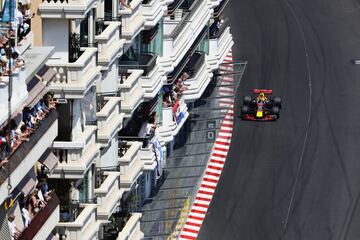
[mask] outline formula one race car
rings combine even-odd
[[[281,101],[282,101],[280,97],[274,97],[270,96],[270,101],[265,94],[270,95],[272,94],[272,90],[260,89],[253,89],[253,93],[258,95],[252,97],[250,96],[245,96],[243,104],[241,108],[241,113],[240,117],[244,120],[261,121],[274,121],[279,119],[279,115],[281,107]]]

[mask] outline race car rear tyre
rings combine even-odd
[[[274,105],[278,107],[279,107],[280,110],[281,106],[282,101],[281,97],[274,97],[273,100]]]
[[[273,114],[274,114],[278,117],[276,118],[279,119],[280,108],[278,106],[274,106],[272,110]]]
[[[249,108],[248,106],[244,105],[241,107],[241,116],[242,118],[246,115],[244,114],[248,114],[250,109]]]
[[[252,99],[251,96],[244,96],[243,102],[245,102],[242,104],[246,105],[250,105],[252,103]]]

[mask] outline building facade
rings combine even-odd
[[[199,99],[233,44],[231,33],[222,14],[227,0],[134,0],[130,1],[108,0],[49,0],[13,1],[2,1],[3,30],[13,24],[16,50],[25,63],[4,75],[0,84],[0,125],[4,130],[1,136],[6,140],[14,127],[10,123],[15,122],[18,128],[28,121],[25,117],[37,117],[34,128],[28,127],[28,132],[18,135],[20,139],[10,151],[5,148],[0,171],[0,196],[2,225],[0,229],[0,236],[5,239],[14,233],[14,225],[19,230],[16,236],[20,239],[139,239],[144,237],[140,227],[141,215],[138,210],[146,200],[151,197],[161,177],[167,156],[171,153],[174,140],[188,117],[188,105]],[[10,8],[10,20],[6,22],[6,7]],[[22,12],[25,23],[18,19],[17,10]],[[15,19],[11,19],[11,5],[15,8]],[[31,213],[29,220],[25,209]],[[34,206],[34,202],[45,206]]]

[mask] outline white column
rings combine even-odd
[[[95,33],[94,35],[95,30],[94,19],[95,19],[94,12],[95,14],[94,9],[91,9],[89,13],[88,22],[88,41],[89,45],[93,44],[94,43]]]
[[[70,33],[75,33],[76,31],[76,24],[75,19],[71,19],[70,22]]]
[[[120,0],[112,0],[112,16],[113,18],[118,17],[119,1]]]
[[[88,180],[87,178],[88,184],[88,194],[87,198],[90,200],[91,199],[93,199],[93,187],[94,189],[93,182],[94,184],[93,177],[93,167],[90,167],[89,171],[88,169]]]

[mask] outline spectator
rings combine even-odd
[[[15,221],[15,216],[13,214],[9,214],[8,217],[8,224],[10,232],[11,238],[11,240],[13,240],[19,238],[21,234],[21,232],[17,227],[15,224],[14,219]]]
[[[11,58],[12,63],[11,66],[15,66],[13,67],[17,68],[21,67],[25,65],[25,63],[24,59],[20,57],[18,52],[14,51],[13,53],[12,51]]]
[[[165,93],[163,97],[163,106],[166,107],[171,107],[172,105],[171,97],[169,92],[167,93]]]
[[[127,5],[126,0],[120,0],[119,3],[119,10],[124,10],[126,8],[132,10],[130,4],[128,4]]]
[[[37,187],[41,192],[45,200],[45,201],[49,201],[51,197],[50,195],[52,191],[49,191],[47,181],[47,176],[45,175],[41,175],[39,178],[39,182],[37,186]]]
[[[149,119],[145,122],[143,124],[139,132],[138,136],[141,137],[152,138],[155,134],[155,133],[157,126],[157,114],[158,113],[154,112],[147,118]]]
[[[30,202],[28,197],[26,201],[26,202],[22,204],[21,205],[21,212],[24,223],[24,226],[25,228],[29,226],[31,221],[30,212]]]
[[[33,115],[28,107],[25,107],[23,111],[23,121],[26,125],[28,128],[33,129],[35,130],[39,125],[38,119]]]
[[[3,131],[1,131],[0,134],[0,168],[2,168],[5,164],[9,162],[8,160],[7,149],[7,144],[6,139],[3,135]]]
[[[47,108],[51,110],[52,109],[56,109],[56,105],[57,103],[56,101],[51,94],[48,94],[44,96],[45,100],[46,101],[44,101]]]

